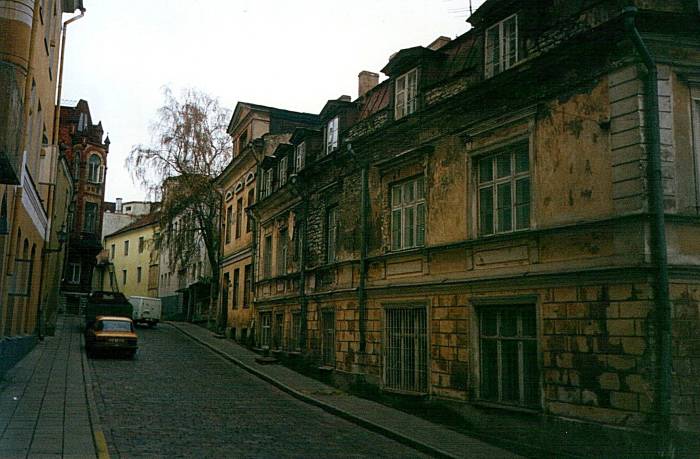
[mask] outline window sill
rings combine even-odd
[[[483,400],[475,400],[472,405],[483,408],[492,409],[524,414],[536,415],[541,413],[541,411],[535,408],[530,408],[516,405],[502,404],[496,402],[492,402]]]

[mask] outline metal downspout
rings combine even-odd
[[[658,75],[655,61],[635,25],[637,7],[625,7],[623,13],[625,29],[628,34],[648,71],[646,79],[645,118],[648,141],[647,153],[649,190],[648,197],[648,204],[651,215],[651,254],[656,270],[656,283],[655,287],[656,299],[658,354],[658,376],[657,399],[660,433],[658,452],[660,457],[673,457],[673,450],[671,432],[671,380],[672,366],[671,315],[665,222],[660,143],[658,93]]]
[[[54,115],[54,123],[52,135],[52,144],[56,144],[58,139],[58,132],[59,128],[61,97],[62,91],[63,69],[65,50],[65,45],[68,25],[84,17],[86,9],[82,8],[80,10],[80,14],[69,19],[64,22],[63,26],[61,42],[61,47],[59,61],[59,69],[56,100],[56,107]]]

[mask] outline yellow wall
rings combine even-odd
[[[119,291],[128,296],[149,296],[149,271],[157,258],[154,243],[154,236],[159,226],[155,223],[150,225],[115,234],[105,237],[104,246],[109,254],[109,259],[114,265],[114,274]],[[103,275],[103,288],[110,289],[109,271]],[[143,236],[143,250],[139,253],[139,240]],[[125,255],[125,241],[129,241],[128,255]],[[139,267],[141,272],[140,281],[138,275]],[[126,284],[124,280],[124,273],[126,269]],[[112,250],[114,244],[114,256]]]

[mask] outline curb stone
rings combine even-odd
[[[164,322],[196,342],[257,377],[300,400],[367,429],[432,456],[447,459],[457,459],[457,457],[440,449],[414,439],[403,434],[356,415],[304,394],[289,386],[269,376],[234,357],[202,340],[172,322]]]
[[[80,333],[81,339],[81,359],[83,371],[83,377],[85,385],[85,390],[88,403],[88,408],[93,437],[93,445],[95,449],[95,456],[99,459],[110,459],[110,457],[104,437],[95,400],[93,383],[88,360],[87,359],[85,348],[85,338],[83,333]]]

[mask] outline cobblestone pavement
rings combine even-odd
[[[299,401],[224,360],[167,325],[153,329],[138,328],[140,349],[135,359],[96,358],[90,360],[97,405],[110,453],[114,457],[338,457],[349,458],[372,457],[426,457],[419,452]]]

